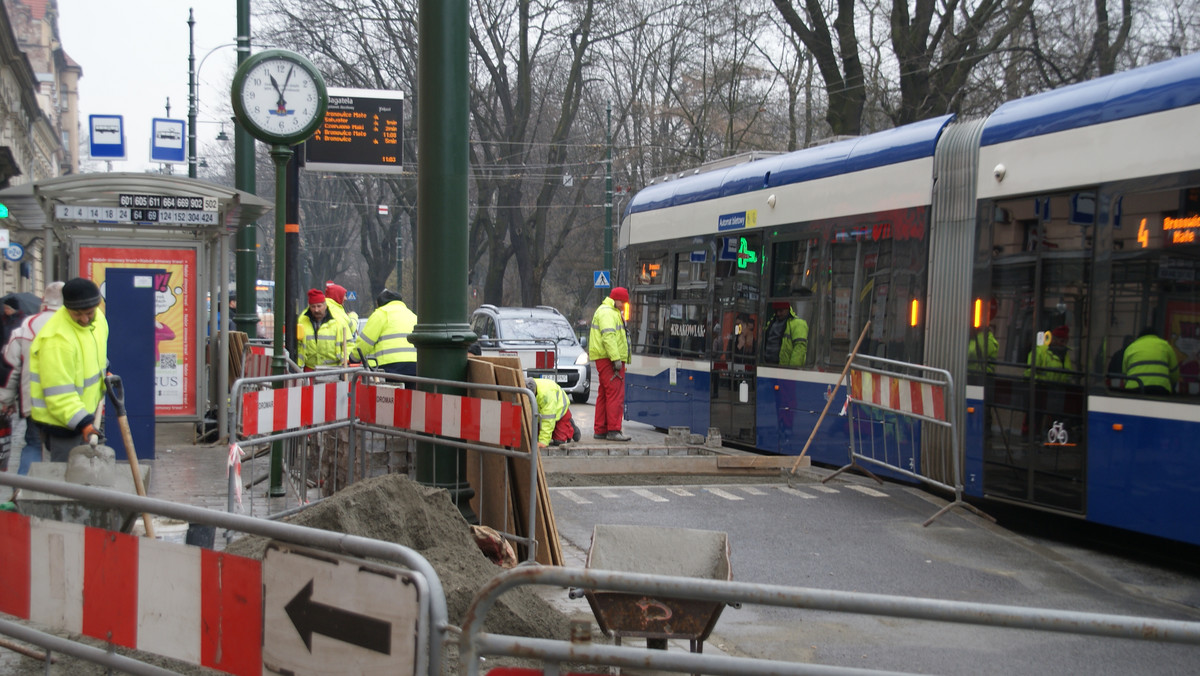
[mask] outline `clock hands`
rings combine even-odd
[[[289,68],[289,69],[282,88],[283,89],[277,88],[279,95],[279,99],[277,103],[277,111],[279,115],[287,115],[285,95],[286,90],[294,70],[294,66]],[[274,79],[272,76],[272,80],[274,83]]]

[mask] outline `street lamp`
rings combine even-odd
[[[194,45],[194,25],[193,10],[189,8],[189,112],[188,135],[188,155],[189,177],[197,178],[197,163],[196,132],[198,105],[198,76],[207,58],[219,49],[237,46],[237,43],[227,43],[216,46],[207,52],[201,60],[199,66],[195,66]],[[226,141],[230,138],[225,134],[224,127],[222,122],[222,129],[216,140]]]

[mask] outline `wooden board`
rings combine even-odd
[[[529,475],[530,467],[524,463],[510,458],[510,468],[513,501],[515,505],[518,522],[523,528],[528,519],[527,508],[532,490],[537,492],[537,511],[535,517],[535,532],[533,536],[538,542],[536,561],[545,565],[562,565],[563,560],[560,543],[554,524],[552,509],[543,471],[539,462],[535,479],[536,485],[530,486]],[[486,355],[473,357],[493,364],[497,384],[516,387],[524,387],[524,375],[518,358]],[[529,440],[534,439],[532,411],[528,406],[528,398],[521,395],[504,395],[511,401],[521,401],[523,409],[521,451],[537,454],[536,445],[530,449]],[[536,463],[538,456],[531,455],[531,460]]]
[[[467,451],[467,476],[476,493],[471,502],[471,507],[480,518],[481,524],[502,531],[508,531],[515,516],[504,480],[508,458],[496,454]],[[495,369],[491,363],[472,357],[468,358],[468,383],[496,385]],[[468,395],[484,399],[499,399],[500,394],[494,390],[480,389],[470,389]]]

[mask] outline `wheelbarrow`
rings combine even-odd
[[[732,580],[727,534],[723,532],[622,525],[595,525],[586,563],[587,568],[623,572],[727,580]],[[648,648],[665,650],[669,639],[688,639],[691,653],[701,653],[705,642],[727,604],[711,601],[585,589],[584,594],[602,631],[620,645],[622,637],[646,638]]]

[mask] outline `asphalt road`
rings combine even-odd
[[[719,476],[656,482],[653,477],[605,478],[592,487],[584,476],[552,482],[551,498],[567,561],[582,565],[595,524],[621,524],[722,531],[728,534],[734,580],[810,588],[1180,620],[1200,621],[1200,580],[1194,570],[1161,564],[1153,552],[1125,555],[1044,534],[1017,533],[956,508],[925,528],[920,525],[945,502],[917,488],[896,484],[879,485],[864,478],[843,475],[827,485],[818,481],[832,471],[815,467],[790,484],[780,476],[724,483]],[[1200,647],[840,613],[804,611],[745,605],[724,610],[705,651],[849,667],[947,674],[1195,674]],[[590,423],[590,406],[572,406],[573,414]],[[563,602],[564,607],[590,614],[585,601]],[[655,432],[638,428],[635,440]]]

